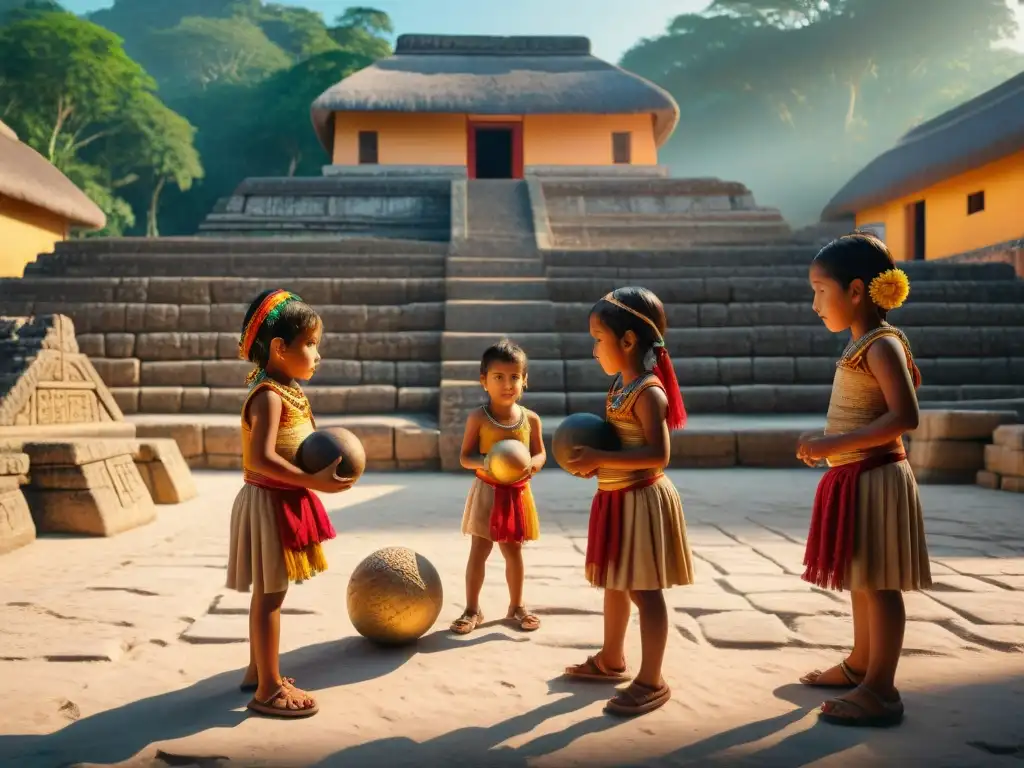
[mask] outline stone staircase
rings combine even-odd
[[[687,429],[673,436],[673,463],[678,466],[791,465],[794,436],[823,422],[836,360],[846,340],[825,330],[811,309],[807,281],[808,247],[786,244],[590,250],[536,247],[527,181],[464,181],[464,226],[450,244],[385,238],[308,239],[192,238],[89,240],[65,243],[27,268],[25,278],[0,281],[0,315],[67,313],[75,322],[80,348],[89,355],[127,417],[140,424],[140,434],[199,442],[183,452],[195,465],[232,466],[239,451],[237,420],[249,364],[236,359],[237,336],[248,301],[271,284],[293,289],[321,311],[326,327],[322,367],[307,389],[320,423],[345,423],[361,435],[374,468],[457,468],[465,414],[482,401],[478,359],[486,346],[506,335],[524,346],[530,356],[530,385],[523,402],[543,416],[547,437],[568,412],[602,412],[607,381],[593,360],[586,319],[592,305],[609,290],[628,284],[648,285],[665,301],[670,325],[668,341],[691,420]],[[919,395],[923,408],[1024,408],[1024,284],[1007,264],[905,263],[913,285],[910,303],[890,316],[909,336],[925,381]]]
[[[535,409],[553,414],[602,410],[607,383],[592,359],[586,318],[595,300],[620,285],[639,284],[652,288],[666,305],[670,327],[667,340],[688,409],[693,414],[756,413],[823,414],[828,404],[835,362],[848,339],[828,332],[813,312],[807,278],[808,250],[800,246],[700,248],[658,253],[551,251],[544,255],[550,300],[546,327],[566,330],[534,336],[539,308],[503,319],[510,334],[516,334],[536,358],[551,359],[553,375],[534,386],[551,384],[533,395]],[[912,279],[911,302],[890,314],[890,321],[907,331],[925,382],[918,395],[924,407],[967,407],[996,400],[1024,406],[1024,281],[1017,280],[1009,264],[954,265],[910,263],[901,265]]]
[[[88,354],[126,416],[140,423],[190,424],[224,415],[237,432],[237,417],[246,394],[244,380],[252,364],[237,359],[237,338],[250,299],[270,285],[293,290],[317,308],[325,322],[321,367],[307,389],[315,413],[331,421],[340,414],[358,424],[362,437],[376,444],[368,457],[372,466],[436,466],[441,334],[444,318],[446,243],[405,242],[393,240],[218,240],[203,238],[87,240],[59,244],[56,253],[40,256],[23,278],[0,281],[0,313],[10,315],[62,313],[72,317],[81,350]],[[418,447],[416,456],[395,456],[396,430],[406,428],[430,433],[419,443],[434,441],[429,453]],[[204,453],[226,455],[222,448]]]
[[[445,315],[441,347],[441,375],[439,419],[442,467],[447,470],[458,469],[460,448],[466,416],[469,410],[483,402],[479,379],[479,360],[485,348],[504,334],[502,318],[527,315],[531,308],[546,308],[550,306],[542,260],[536,246],[527,183],[519,180],[472,180],[465,183],[466,207],[465,237],[453,242],[447,265]],[[549,326],[539,325],[536,330],[546,330]]]

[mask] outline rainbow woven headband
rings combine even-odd
[[[628,306],[614,298],[611,292],[603,297],[603,300],[631,314],[645,322],[653,329],[655,336],[655,346],[664,346],[664,341],[660,331],[655,323],[649,318],[638,311]]]
[[[275,319],[286,304],[293,301],[301,301],[300,297],[288,291],[279,289],[268,295],[258,307],[243,330],[239,340],[238,350],[240,359],[248,360],[252,345],[262,326],[269,320]]]

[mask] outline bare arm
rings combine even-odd
[[[887,407],[887,412],[866,426],[846,433],[826,437],[832,453],[845,453],[880,446],[893,442],[907,432],[917,428],[919,421],[919,407],[903,345],[894,337],[883,337],[871,344],[866,353],[868,364],[883,393]]]
[[[280,395],[266,388],[255,394],[249,402],[248,411],[251,426],[250,449],[250,460],[253,470],[266,477],[282,483],[328,492],[338,492],[352,484],[331,480],[338,461],[316,474],[305,473],[276,452],[276,443],[283,404]]]
[[[465,469],[474,471],[485,469],[484,461],[485,457],[480,454],[479,447],[479,436],[482,414],[481,409],[475,409],[468,415],[460,454],[460,464]]]
[[[635,412],[643,429],[646,444],[640,447],[618,451],[595,451],[594,455],[601,467],[611,469],[635,470],[664,468],[668,465],[670,458],[670,434],[667,424],[668,400],[666,394],[660,387],[650,386],[638,396],[635,406]]]
[[[540,470],[546,462],[546,450],[544,446],[541,421],[538,415],[531,411],[528,415],[530,426],[530,451],[532,456],[531,467],[532,471],[536,472]]]

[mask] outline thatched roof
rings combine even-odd
[[[102,229],[106,224],[105,214],[90,199],[61,172],[36,151],[19,140],[13,130],[0,121],[0,195],[24,202],[49,211],[65,218],[75,225],[90,229]]]
[[[557,114],[625,114],[648,113],[653,117],[656,143],[659,147],[673,133],[680,112],[671,95],[651,82],[590,55],[590,41],[583,37],[517,37],[400,35],[394,55],[358,71],[325,91],[312,105],[312,119],[320,141],[330,153],[333,146],[334,113],[376,111],[395,112],[462,113],[490,115]]]
[[[1024,149],[1024,72],[1000,85],[909,131],[893,148],[876,158],[842,188],[821,213],[824,220],[835,220],[916,192],[942,181],[1018,152]]]

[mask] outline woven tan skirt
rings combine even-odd
[[[229,551],[226,588],[248,593],[252,584],[258,580],[266,594],[286,591],[289,585],[282,544],[279,534],[273,492],[245,483],[236,497],[232,510],[230,526]]]
[[[682,503],[676,488],[670,479],[664,475],[651,485],[625,492],[622,505],[620,545],[617,557],[609,563],[603,579],[597,576],[594,568],[587,567],[587,579],[592,585],[609,589],[628,591],[656,590],[693,584],[694,574],[691,550],[688,543]]]
[[[931,574],[918,487],[909,462],[904,460],[864,472],[859,478],[857,493],[857,510],[854,526],[854,551],[847,577],[848,588],[852,590],[894,590],[907,591],[925,589],[931,585]]]

